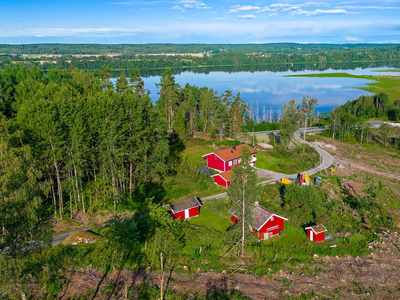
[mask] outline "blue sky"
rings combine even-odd
[[[282,42],[317,43],[400,43],[400,0],[362,1],[338,1],[307,2],[290,0],[278,1],[246,1],[226,0],[222,1],[176,0],[163,1],[101,0],[80,1],[74,0],[0,0],[0,43],[5,44],[44,43],[163,43],[259,43]]]

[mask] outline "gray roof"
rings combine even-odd
[[[199,206],[201,206],[201,204],[196,197],[192,197],[192,198],[184,200],[169,204],[170,209],[175,213],[188,209]]]
[[[287,219],[280,216],[268,209],[264,207],[259,205],[257,201],[253,207],[253,224],[250,224],[258,230],[274,215],[280,218],[287,220]],[[239,214],[235,213],[239,209],[238,205],[232,207],[227,211],[233,215],[237,216]],[[246,221],[245,219],[246,223],[249,223]]]

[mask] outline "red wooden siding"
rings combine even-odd
[[[231,219],[230,217],[232,223],[235,224],[237,224],[239,220],[238,219],[238,218],[233,215],[231,215]]]
[[[181,212],[177,212],[174,214],[173,215],[174,218],[181,219],[181,220],[185,219],[185,211],[179,211]]]
[[[270,235],[271,236],[279,234],[280,230],[284,230],[284,222],[285,220],[275,215],[271,217],[267,223],[262,226],[258,232],[259,232],[259,239],[264,239],[264,233],[267,233],[267,231]]]
[[[221,186],[225,187],[229,187],[230,183],[230,181],[226,182],[222,177],[217,174],[217,175],[214,176],[214,182]]]
[[[213,169],[221,171],[225,171],[224,168],[224,161],[217,156],[213,153],[212,153],[207,156],[206,157],[207,163],[207,167]]]
[[[199,207],[194,207],[189,209],[189,218],[191,218],[199,215]],[[185,218],[185,210],[181,211],[174,214],[173,215],[174,218],[179,218],[177,219],[184,220]]]
[[[325,239],[325,232],[320,232],[319,234],[315,234],[315,232],[313,232],[313,240],[315,243],[319,243],[324,241]],[[313,230],[310,228],[311,229],[307,229],[307,236],[311,241],[311,233],[309,233]]]
[[[199,214],[199,207],[192,207],[194,208],[190,208],[189,211],[189,215],[190,219],[192,217],[198,216]]]

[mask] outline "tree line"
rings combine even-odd
[[[140,75],[140,71],[136,70],[127,77],[124,72],[113,84],[111,70],[106,67],[97,72],[84,72],[74,68],[70,70],[60,69],[51,70],[46,77],[38,67],[27,68],[21,65],[0,69],[0,116],[9,135],[19,134],[19,147],[28,147],[32,157],[36,162],[36,167],[41,176],[37,176],[37,181],[43,184],[41,192],[49,208],[59,218],[77,211],[97,210],[111,207],[115,211],[124,199],[137,197],[137,193],[144,194],[151,182],[161,182],[163,177],[176,165],[178,155],[171,147],[177,140],[184,141],[198,131],[236,138],[242,131],[242,126],[249,122],[249,108],[239,94],[234,95],[228,90],[221,95],[209,88],[192,86],[188,84],[181,88],[175,81],[172,71],[168,69],[163,73],[159,85],[159,99],[153,104]],[[2,140],[6,148],[10,146],[12,140]]]
[[[400,120],[400,99],[390,101],[387,93],[379,93],[374,95],[362,96],[355,100],[349,101],[343,105],[332,109],[327,120],[329,127],[326,131],[326,134],[332,137],[346,142],[353,141],[363,144],[364,143],[374,141],[385,147],[394,146],[396,149],[400,147],[399,139],[400,135],[399,128],[393,127],[387,124],[382,124],[378,130],[373,130],[370,123],[365,121],[372,119],[381,119],[395,122]]]

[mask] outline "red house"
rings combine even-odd
[[[250,162],[251,166],[254,166],[257,159],[253,155],[258,152],[253,148],[246,144],[236,146],[204,155],[203,156],[207,161],[207,167],[215,170],[221,172],[229,171],[234,166],[240,164],[240,158],[241,152],[243,148],[248,148],[252,154],[252,158]]]
[[[311,240],[309,241],[314,241],[315,243],[319,243],[324,241],[325,239],[325,232],[328,230],[321,224],[317,225],[315,225],[310,227],[306,227],[305,229],[307,232],[307,237]]]
[[[176,218],[183,220],[198,216],[199,214],[201,204],[197,198],[196,197],[192,197],[192,198],[184,200],[169,204],[170,209],[173,217]]]
[[[217,174],[213,176],[214,178],[214,183],[215,183],[221,186],[228,188],[230,185],[231,174],[231,170],[227,171]]]
[[[284,228],[284,221],[288,219],[278,215],[264,207],[259,205],[257,201],[253,207],[253,220],[251,226],[249,223],[249,229],[252,233],[259,240],[265,240],[276,235],[282,235]],[[235,213],[233,208],[230,209],[231,217],[231,221],[236,224],[238,221],[237,213]],[[236,206],[236,211],[239,211]]]

